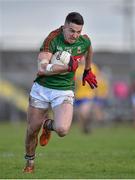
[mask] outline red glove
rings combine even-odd
[[[76,60],[72,57],[71,57],[69,62],[68,65],[68,71],[71,72],[75,72],[78,67],[78,61]]]
[[[91,70],[84,70],[83,77],[83,83],[82,81],[83,86],[85,86],[85,82],[87,82],[90,86],[92,89],[97,88],[97,82],[96,77],[92,72]]]

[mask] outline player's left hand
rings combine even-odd
[[[71,56],[70,59],[70,60],[68,64],[68,71],[71,72],[75,72],[78,67],[78,61]]]
[[[99,87],[97,86],[97,82],[96,77],[90,69],[88,70],[84,70],[82,82],[83,86],[85,86],[86,81],[90,86],[92,89]]]

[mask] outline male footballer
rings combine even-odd
[[[72,120],[73,110],[74,93],[75,83],[75,72],[81,59],[85,59],[84,71],[82,75],[82,85],[85,85],[86,81],[92,89],[97,87],[97,83],[96,78],[92,71],[91,67],[92,57],[92,49],[91,42],[87,35],[81,35],[82,30],[84,23],[83,17],[80,13],[74,12],[70,12],[67,16],[65,20],[64,25],[57,29],[51,32],[44,41],[40,49],[37,62],[38,68],[37,76],[32,86],[30,94],[28,111],[27,118],[27,128],[25,144],[26,154],[25,153],[26,165],[24,168],[23,172],[28,173],[32,173],[34,169],[35,150],[38,143],[38,135],[41,128],[42,128],[42,133],[39,139],[40,146],[46,146],[51,136],[51,132],[54,131],[61,137],[65,136],[68,132],[70,128]],[[53,113],[53,120],[48,118],[48,110],[51,105]]]

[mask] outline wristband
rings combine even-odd
[[[53,64],[49,64],[46,66],[46,70],[44,71],[49,72],[53,72],[53,68],[52,70]]]

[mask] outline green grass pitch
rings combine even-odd
[[[69,133],[66,137],[62,138],[58,137],[54,132],[51,140],[46,147],[41,147],[38,145],[37,149],[35,173],[31,174],[24,174],[22,170],[25,163],[24,156],[24,149],[25,129],[26,125],[25,123],[17,124],[5,124],[1,123],[0,126],[0,179],[41,179],[91,179],[128,179],[132,178],[135,179],[135,130],[129,126],[105,128],[100,128],[94,129],[93,133],[89,135],[85,135],[80,132],[76,125],[73,125]]]

